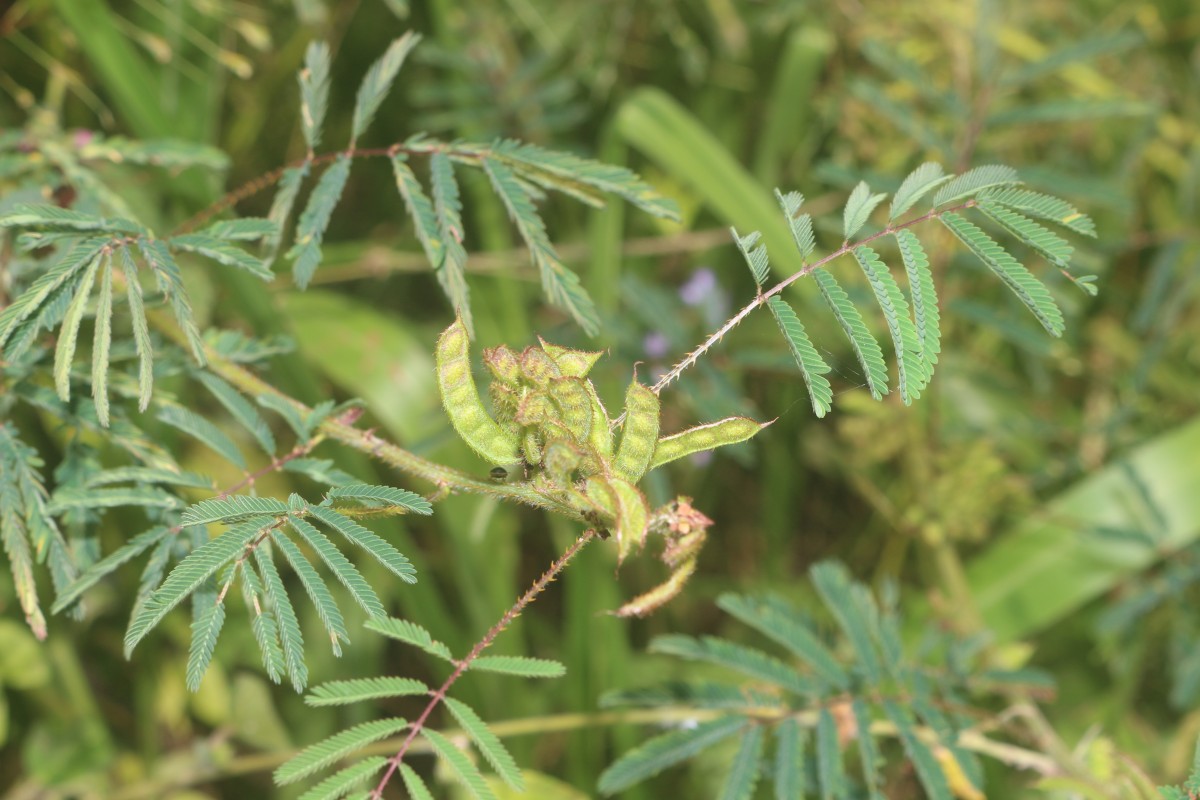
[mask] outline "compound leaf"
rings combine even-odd
[[[419,648],[425,652],[452,663],[455,661],[448,648],[441,642],[433,639],[427,630],[413,622],[389,617],[368,620],[365,625],[368,629]]]
[[[817,269],[812,272],[825,301],[849,340],[861,367],[870,393],[878,401],[887,391],[887,370],[879,344],[867,327],[861,315],[832,274],[823,269]]]
[[[307,667],[304,661],[304,649],[303,638],[296,613],[275,565],[269,547],[260,545],[254,549],[254,556],[262,577],[265,594],[273,609],[279,624],[278,630],[288,674],[295,690],[301,693],[307,684]]]
[[[350,172],[351,158],[342,154],[322,174],[311,194],[298,222],[294,242],[286,256],[293,261],[293,275],[296,285],[302,289],[306,288],[322,258],[321,244],[333,211],[340,199]]]
[[[416,583],[416,571],[411,562],[387,541],[345,516],[330,508],[318,506],[310,506],[310,513],[335,530],[350,541],[360,546],[374,557],[384,566],[407,583]]]
[[[202,544],[179,562],[163,582],[141,605],[131,621],[125,637],[125,651],[127,657],[141,640],[176,606],[227,563],[237,556],[270,520],[262,518],[248,521]]]
[[[320,145],[321,130],[328,105],[330,61],[330,47],[324,42],[316,41],[309,44],[306,51],[304,68],[298,74],[301,96],[301,113],[302,129],[310,152]]]
[[[310,706],[323,706],[346,705],[364,701],[395,697],[428,694],[429,688],[423,683],[415,679],[403,677],[377,677],[373,678],[353,679],[327,682],[316,687],[305,697],[305,703]]]
[[[683,635],[668,635],[655,638],[650,645],[650,652],[669,654],[688,659],[702,661],[726,667],[757,679],[766,681],[798,694],[807,694],[814,688],[811,682],[786,663],[761,651],[716,637],[708,636],[698,639]]]
[[[598,786],[600,793],[612,795],[655,775],[670,767],[689,759],[706,749],[743,730],[746,725],[745,719],[737,716],[727,716],[701,723],[694,727],[677,730],[653,738],[624,755],[601,774]]]
[[[497,655],[499,656],[480,656],[471,662],[470,669],[477,671],[483,671],[532,678],[556,678],[566,674],[566,668],[562,663],[552,660],[521,656]]]
[[[890,210],[889,219],[892,223],[932,190],[955,178],[944,175],[942,166],[935,162],[925,162],[910,173],[901,184],[894,195]]]
[[[984,165],[967,171],[944,184],[934,196],[933,205],[937,207],[971,197],[986,189],[1007,186],[1020,183],[1017,172],[1010,167],[1002,165]]]
[[[382,602],[358,570],[333,543],[325,534],[304,520],[293,517],[289,519],[289,524],[309,545],[351,594],[355,601],[372,617],[384,617],[385,611]]]
[[[379,486],[362,484],[331,488],[326,495],[332,500],[343,499],[357,500],[373,506],[385,506],[400,507],[421,515],[432,515],[432,505],[421,496],[410,491],[387,486]]]
[[[539,271],[544,289],[551,303],[567,311],[589,335],[595,335],[599,329],[599,320],[595,306],[577,276],[562,263],[548,238],[543,221],[539,216],[527,189],[508,166],[498,159],[485,157],[482,162],[484,170],[530,251],[533,260]]]
[[[852,192],[849,197],[843,213],[844,231],[844,236],[847,241],[857,234],[877,206],[887,197],[886,193],[872,194],[868,185],[865,181],[861,181]]]
[[[192,635],[186,671],[186,681],[188,689],[193,692],[198,691],[204,675],[211,661],[219,635],[224,623],[226,614],[223,602],[219,602],[215,594],[211,594],[211,601],[206,599],[204,607],[200,610],[192,625]],[[197,593],[196,598],[200,602],[201,594]]]
[[[388,765],[388,759],[381,756],[373,756],[364,759],[329,776],[318,783],[301,795],[298,800],[340,800],[351,790]]]
[[[854,255],[867,278],[886,321],[893,342],[898,368],[898,387],[903,401],[906,405],[918,397],[928,380],[921,354],[921,346],[904,297],[890,271],[872,248],[861,246],[854,249]]]
[[[961,241],[1021,300],[1050,334],[1058,338],[1062,335],[1065,325],[1061,311],[1044,284],[1034,276],[985,232],[965,218],[951,211],[938,218]]]
[[[753,797],[755,788],[760,775],[764,740],[764,729],[762,725],[751,725],[746,733],[742,737],[730,771],[720,795],[721,800],[748,800]]]
[[[480,752],[509,787],[519,793],[524,791],[524,783],[520,771],[512,757],[501,741],[471,707],[453,698],[447,697],[443,700],[453,716],[470,737]]]
[[[410,31],[392,42],[386,51],[370,68],[359,88],[353,113],[352,134],[352,141],[356,141],[368,127],[382,101],[390,89],[398,72],[407,56],[420,40],[420,36]]]
[[[329,636],[334,655],[341,656],[340,641],[350,642],[340,610],[324,582],[298,547],[286,535],[275,529],[271,534],[271,538],[299,578],[301,583],[313,604]]]
[[[182,515],[182,524],[186,526],[218,523],[229,524],[255,517],[283,515],[289,513],[289,505],[275,498],[240,495],[233,495],[225,498],[214,498],[202,501],[187,508]]]
[[[408,722],[401,718],[387,718],[359,724],[303,749],[295,756],[275,770],[273,778],[278,786],[290,784],[326,768],[367,745],[397,733],[408,727]]]
[[[424,727],[420,733],[430,744],[434,750],[450,768],[455,775],[477,800],[495,800],[495,796],[487,784],[482,774],[472,761],[448,738],[437,732]]]
[[[813,346],[802,324],[790,305],[776,294],[770,298],[768,302],[771,312],[785,338],[805,382],[814,412],[818,418],[822,417],[831,410],[833,394],[829,381],[823,376],[831,370]]]

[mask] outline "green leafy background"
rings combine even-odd
[[[661,564],[631,558],[615,575],[613,552],[595,546],[496,643],[496,654],[550,657],[567,665],[566,676],[514,691],[511,677],[469,673],[454,693],[505,738],[534,797],[591,797],[605,768],[661,729],[634,724],[633,712],[600,708],[603,694],[669,681],[711,678],[709,667],[646,647],[656,636],[713,634],[761,645],[715,604],[724,591],[777,593],[833,626],[806,576],[813,563],[836,557],[869,586],[897,585],[909,640],[934,627],[990,637],[996,660],[1052,675],[1056,690],[1040,697],[1054,746],[1076,754],[1079,784],[1046,785],[1048,797],[1086,796],[1120,751],[1161,783],[1182,781],[1199,728],[1200,466],[1197,193],[1200,176],[1200,12],[1186,0],[1124,3],[736,3],[711,0],[486,3],[472,9],[448,2],[323,3],[315,0],[248,6],[34,0],[3,14],[1,114],[6,130],[21,124],[210,145],[228,154],[227,173],[195,168],[153,173],[114,163],[103,176],[121,202],[164,233],[232,187],[305,154],[294,75],[314,38],[334,46],[325,142],[348,140],[359,78],[405,29],[425,36],[359,146],[388,145],[423,130],[447,140],[512,138],[630,167],[682,207],[682,224],[657,219],[624,205],[543,204],[549,237],[595,301],[596,339],[543,300],[536,263],[514,249],[539,244],[538,232],[515,230],[485,174],[461,175],[467,275],[477,342],[527,346],[538,332],[551,342],[609,351],[591,375],[613,407],[634,363],[662,371],[756,291],[727,230],[761,231],[776,280],[802,266],[771,188],[803,190],[824,252],[842,243],[841,206],[860,179],[891,192],[917,163],[1018,165],[1029,187],[1061,195],[1097,220],[1098,240],[1073,241],[1102,290],[1093,300],[1038,263],[1067,320],[1065,337],[1053,340],[1009,294],[945,238],[930,260],[939,285],[943,345],[936,377],[917,404],[872,403],[856,358],[807,280],[786,293],[830,369],[833,411],[820,421],[768,314],[754,316],[664,397],[664,431],[734,414],[779,420],[751,443],[651,475],[651,500],[686,494],[715,522],[697,573],[682,596],[644,621],[604,614],[662,579]],[[274,789],[270,773],[306,744],[383,715],[368,707],[315,708],[269,682],[244,615],[231,615],[199,692],[187,693],[188,615],[175,614],[126,661],[121,646],[141,565],[118,570],[91,592],[86,626],[62,614],[48,619],[49,640],[39,645],[23,624],[7,569],[0,574],[0,790],[12,797],[186,798],[297,797],[297,788]],[[185,262],[182,274],[200,322],[294,341],[295,350],[274,360],[267,379],[306,403],[362,398],[369,424],[417,453],[485,474],[440,411],[430,353],[452,314],[396,191],[392,169],[379,160],[356,163],[321,244],[325,260],[302,293],[284,273],[267,285],[238,271]],[[377,520],[371,527],[419,565],[420,582],[409,587],[376,562],[358,562],[390,613],[418,621],[454,653],[463,653],[577,532],[572,524],[483,498],[450,497],[433,516]],[[443,673],[359,625],[366,616],[345,602],[352,642],[339,660],[316,646],[306,655],[311,682],[403,673],[437,686]],[[755,760],[760,740],[727,738],[704,758],[619,796],[752,796],[754,778],[727,772]],[[50,474],[70,467],[73,445],[51,417],[22,408],[12,422],[29,432]],[[139,510],[120,509],[98,527],[99,552],[109,554],[146,527]],[[398,485],[395,472],[329,445],[315,453],[370,484]],[[241,473],[179,435],[184,464],[230,486]],[[1030,797],[1032,777],[989,765],[987,797]],[[284,472],[259,481],[262,496],[313,495],[314,482]],[[922,797],[922,781],[902,765],[887,773],[888,798]],[[870,286],[841,262],[837,277],[855,300],[869,298]],[[311,642],[324,637],[321,617],[306,605],[298,622]],[[268,216],[269,192],[238,206],[245,216]],[[439,797],[460,791],[414,760]],[[5,192],[1,210],[47,198]],[[221,419],[222,405],[196,393],[205,417]],[[223,424],[244,452],[255,449],[250,435]],[[397,701],[385,711],[401,717],[420,709]]]

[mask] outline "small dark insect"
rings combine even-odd
[[[492,467],[489,474],[492,481],[498,483],[504,483],[508,476],[508,471],[503,467]]]

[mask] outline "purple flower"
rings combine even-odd
[[[647,334],[643,340],[643,347],[647,356],[652,359],[659,359],[665,357],[669,351],[670,347],[670,342],[666,335],[658,331],[654,331]]]
[[[702,304],[705,300],[717,287],[717,283],[715,273],[707,267],[701,267],[695,271],[691,277],[679,290],[679,295],[684,303],[694,307]]]

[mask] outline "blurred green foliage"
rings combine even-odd
[[[604,397],[618,397],[632,362],[661,373],[755,292],[725,229],[762,230],[781,277],[797,267],[770,188],[801,188],[815,216],[835,222],[844,196],[861,177],[888,191],[918,162],[1016,164],[1031,187],[1063,195],[1096,219],[1100,237],[1077,255],[1102,288],[1094,300],[1047,275],[1069,321],[1064,339],[1050,339],[964,256],[934,257],[948,347],[928,395],[911,408],[870,402],[848,346],[825,352],[837,396],[834,414],[818,422],[766,316],[752,318],[664,398],[664,431],[733,414],[780,419],[754,442],[651,476],[651,500],[689,494],[714,522],[698,572],[683,595],[644,621],[604,614],[664,577],[648,558],[615,570],[610,550],[586,549],[564,578],[496,643],[497,653],[548,655],[569,665],[566,677],[523,692],[489,675],[466,676],[457,692],[507,739],[535,797],[591,797],[599,774],[648,735],[631,717],[599,708],[602,693],[704,675],[702,667],[645,651],[652,637],[673,633],[746,635],[713,606],[721,592],[770,590],[816,612],[806,568],[823,558],[841,558],[860,579],[899,586],[906,619],[982,638],[997,669],[1036,668],[1054,677],[1054,694],[1012,698],[1008,714],[990,721],[1068,768],[1041,786],[1047,797],[1116,797],[1110,776],[1139,767],[1162,783],[1184,779],[1200,727],[1200,628],[1193,613],[1200,590],[1200,310],[1196,306],[1200,256],[1200,10],[1189,0],[1049,3],[953,2],[736,3],[726,0],[295,3],[17,1],[0,15],[0,135],[26,125],[51,136],[176,137],[227,153],[224,185],[207,169],[150,174],[115,161],[103,169],[106,185],[143,220],[166,231],[240,184],[303,154],[294,74],[311,39],[329,40],[335,51],[328,139],[344,142],[351,129],[353,86],[391,40],[410,28],[426,36],[369,135],[383,145],[425,130],[444,139],[511,137],[631,167],[684,209],[682,225],[610,207],[547,204],[549,233],[598,303],[602,333],[593,340],[545,303],[500,204],[485,184],[464,178],[467,263],[479,340],[530,345],[536,332],[555,342],[610,351],[591,374]],[[312,709],[265,679],[246,620],[232,617],[199,693],[186,692],[187,620],[176,615],[127,662],[120,647],[140,569],[127,567],[92,591],[86,624],[55,616],[42,645],[21,625],[8,572],[0,572],[0,788],[8,797],[231,798],[298,795],[271,787],[270,771],[302,746],[372,716],[371,709]],[[305,401],[364,399],[368,423],[411,450],[470,471],[482,469],[440,413],[429,353],[449,314],[385,168],[354,175],[326,237],[326,262],[309,291],[191,267],[184,276],[200,322],[296,342],[266,373],[272,384]],[[464,652],[576,533],[571,524],[488,498],[452,496],[428,519],[380,522],[375,528],[407,554],[421,553],[422,582],[404,587],[373,563],[362,567],[389,611],[419,621],[455,652]],[[315,680],[399,673],[440,681],[389,643],[360,632],[340,660],[314,647],[308,666]],[[732,753],[624,792],[624,797],[709,796]],[[50,416],[20,412],[51,474],[78,468],[73,445]],[[396,475],[357,453],[325,445],[314,454],[370,483],[392,485]],[[988,798],[1030,797],[1038,776],[988,763]],[[110,553],[142,528],[135,512],[119,512],[94,532],[96,551]],[[179,441],[187,465],[232,485],[241,475]],[[286,472],[259,481],[263,496],[325,488]],[[911,769],[886,771],[888,798],[921,797]],[[300,623],[313,642],[322,638],[320,619],[303,608]],[[243,215],[266,215],[268,193],[240,204]],[[815,294],[798,287],[791,298],[800,309],[817,308]],[[819,243],[836,248],[841,231],[817,226]],[[814,314],[816,342],[839,342]],[[48,198],[4,194],[3,205]]]

